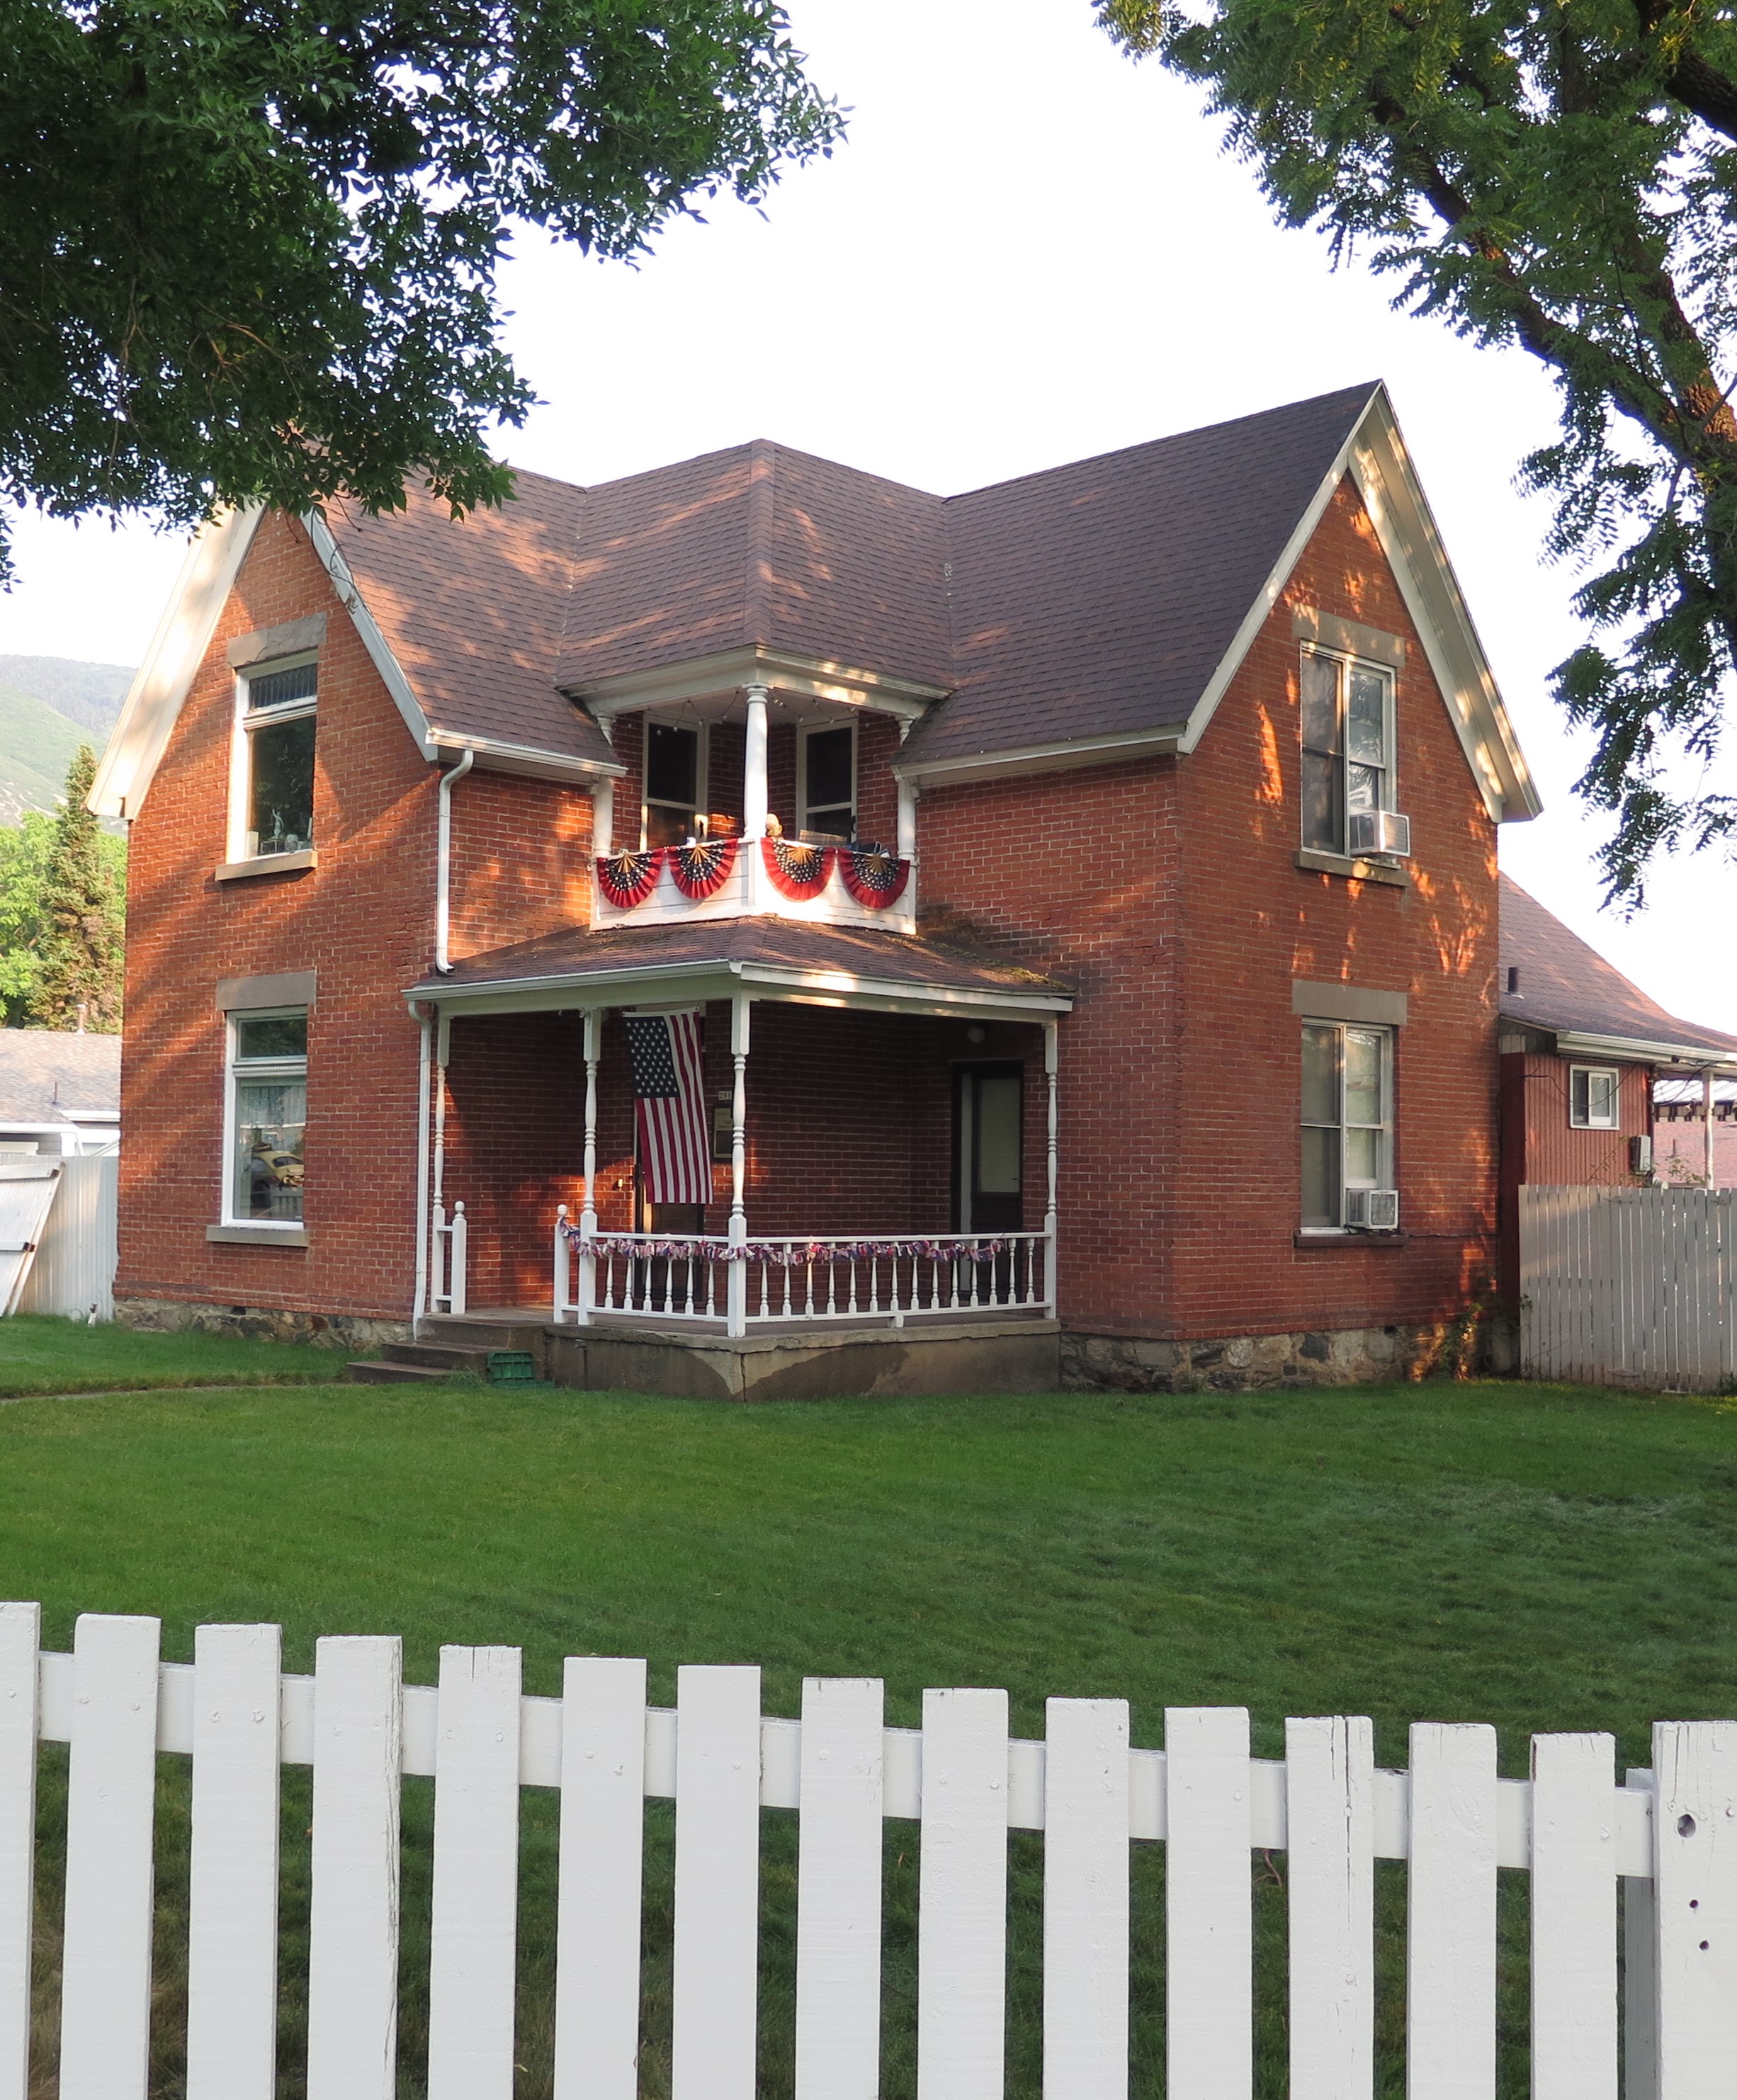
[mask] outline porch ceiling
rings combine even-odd
[[[926,1012],[984,1012],[1036,1021],[1072,1010],[1072,987],[960,948],[868,929],[750,917],[648,928],[567,930],[467,958],[446,975],[427,978],[406,990],[405,997],[471,1012],[543,1010],[723,998],[743,991],[757,999]]]

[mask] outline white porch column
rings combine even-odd
[[[727,1238],[732,1248],[745,1245],[747,1237],[745,1216],[746,1115],[745,1071],[749,1045],[751,1001],[745,993],[736,992],[731,999],[731,1048],[734,1071],[732,1105],[731,1202]],[[729,1262],[727,1282],[727,1331],[731,1337],[745,1335],[748,1300],[747,1264],[740,1259]]]
[[[747,708],[744,785],[744,835],[748,840],[756,840],[765,835],[767,811],[767,755],[769,689],[762,684],[754,684],[745,688]]]
[[[1715,1179],[1714,1116],[1714,1082],[1713,1067],[1704,1070],[1702,1088],[1704,1123],[1704,1168],[1707,1187],[1713,1188]]]
[[[592,791],[593,812],[593,852],[599,858],[606,858],[612,850],[612,831],[614,802],[614,780],[607,777],[594,783]]]
[[[1059,1305],[1057,1284],[1058,1176],[1059,1162],[1058,1117],[1059,1021],[1051,1018],[1045,1022],[1045,1062],[1047,1095],[1047,1197],[1045,1224],[1046,1238],[1046,1294],[1053,1312]]]
[[[896,849],[899,858],[910,860],[915,857],[917,840],[917,803],[918,791],[916,783],[900,779],[897,782],[897,816]]]
[[[594,1302],[595,1260],[588,1249],[596,1231],[595,1187],[596,1171],[597,1079],[602,1014],[596,1008],[586,1008],[583,1021],[583,1051],[586,1069],[582,1165],[583,1186],[580,1224],[581,1242],[575,1324],[590,1324]]]

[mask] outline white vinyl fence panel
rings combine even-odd
[[[113,1317],[113,1287],[117,1259],[118,1155],[112,1154],[70,1157],[60,1160],[51,1203],[41,1225],[35,1255],[20,1289],[15,1311],[109,1320]]]
[[[46,1223],[55,1193],[61,1162],[46,1158],[0,1159],[0,1316],[19,1312],[38,1253]]]
[[[1689,1391],[1718,1391],[1737,1378],[1737,1192],[1695,1188],[1523,1186],[1519,1192],[1522,1364],[1527,1376]]]
[[[675,1711],[648,1706],[643,1660],[569,1659],[559,1699],[523,1696],[515,1648],[444,1648],[439,1688],[402,1684],[396,1638],[321,1639],[313,1678],[281,1674],[275,1627],[201,1627],[192,1665],[160,1663],[155,1619],[84,1617],[71,1655],[39,1652],[37,1607],[0,1604],[0,2100],[46,2089],[29,2054],[37,1741],[70,1743],[64,1946],[60,1957],[60,2100],[145,2100],[152,2042],[177,2045],[152,1990],[154,1772],[161,1753],[193,1760],[186,2053],[189,2100],[263,2100],[300,2065],[276,2062],[279,1766],[313,1767],[307,2094],[310,2100],[389,2100],[422,2067],[397,2063],[401,1780],[434,1780],[428,2093],[510,2095],[524,2033],[554,2018],[555,2100],[637,2100],[645,1799],[674,1799],[674,2081],[696,2100],[754,2095],[764,2019],[757,1960],[762,1811],[798,1815],[794,2032],[798,2100],[869,2100],[881,2089],[883,1828],[920,1823],[916,2044],[919,2090],[937,2100],[1004,2100],[1009,1995],[1010,1832],[1043,1833],[1043,2100],[1129,2100],[1130,1974],[1166,1973],[1167,2094],[1232,2100],[1254,2083],[1252,1893],[1258,1854],[1282,1855],[1288,1926],[1288,2090],[1296,2100],[1367,2100],[1374,2088],[1375,1862],[1408,1862],[1405,2050],[1413,2100],[1486,2100],[1496,2092],[1496,1882],[1501,1868],[1531,1873],[1531,2088],[1538,2100],[1721,2100],[1737,2086],[1737,1722],[1659,1723],[1652,1767],[1617,1781],[1609,1736],[1536,1736],[1527,1780],[1497,1777],[1494,1731],[1469,1723],[1414,1727],[1408,1772],[1376,1768],[1366,1717],[1291,1719],[1284,1762],[1253,1758],[1242,1709],[1171,1709],[1164,1750],[1132,1745],[1123,1701],[1051,1700],[1044,1742],[1009,1739],[1006,1694],[982,1688],[930,1691],[920,1731],[886,1727],[878,1681],[809,1679],[799,1720],[762,1716],[755,1669],[685,1668]],[[556,1974],[546,1981],[515,1963],[521,1791],[560,1792]],[[1162,1963],[1131,1921],[1130,1870],[1140,1846],[1168,1847]]]

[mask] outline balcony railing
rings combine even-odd
[[[601,927],[630,923],[648,925],[768,914],[816,923],[870,925],[908,933],[915,925],[915,867],[912,856],[848,846],[819,846],[752,837],[719,839],[603,855],[596,862],[593,924]]]
[[[1050,1317],[1054,1310],[1053,1233],[1047,1230],[894,1238],[781,1237],[736,1243],[714,1238],[609,1233],[584,1236],[562,1207],[554,1232],[554,1316],[557,1324],[620,1318],[718,1324],[737,1335],[752,1328],[846,1322],[901,1326],[910,1318],[961,1317],[996,1312]]]

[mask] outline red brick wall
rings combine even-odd
[[[1570,1070],[1574,1064],[1597,1064],[1600,1061],[1518,1052],[1501,1057],[1502,1295],[1509,1307],[1517,1306],[1519,1286],[1518,1188],[1522,1185],[1629,1185],[1633,1180],[1629,1168],[1629,1139],[1652,1129],[1651,1066],[1621,1065],[1618,1100],[1619,1127],[1611,1131],[1574,1128],[1569,1123]]]
[[[1451,1315],[1492,1277],[1496,1220],[1495,842],[1491,823],[1372,527],[1348,482],[1341,490],[1191,756],[925,793],[918,806],[921,893],[926,925],[970,927],[1024,960],[1075,979],[1079,1002],[1061,1030],[1061,1266],[1063,1319],[1082,1330],[1180,1338],[1395,1324]],[[1405,638],[1408,656],[1397,686],[1399,800],[1414,823],[1411,885],[1406,889],[1298,870],[1300,744],[1294,609],[1306,606]],[[1295,1245],[1300,1202],[1299,1044],[1293,977],[1406,992],[1411,1016],[1397,1046],[1396,1162],[1406,1239],[1401,1246]],[[1015,841],[1004,860],[988,841]]]
[[[418,1029],[401,995],[432,963],[437,769],[423,761],[298,523],[274,514],[262,523],[131,832],[118,1294],[382,1317],[408,1317],[413,1290]],[[305,1249],[210,1244],[205,1229],[221,1218],[225,1038],[214,999],[219,977],[316,970],[318,999],[310,1019]],[[329,618],[320,660],[313,871],[217,884],[212,871],[224,860],[233,687],[224,647],[233,636],[323,611]],[[585,792],[475,771],[454,791],[454,955],[544,930],[587,911],[590,799]]]

